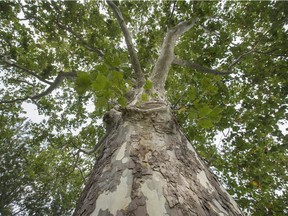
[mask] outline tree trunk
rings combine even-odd
[[[177,215],[181,216],[200,215],[242,215],[236,203],[220,184],[214,175],[197,154],[179,127],[169,108],[163,101],[151,101],[138,106],[132,106],[117,111],[113,109],[106,114],[105,120],[108,125],[108,135],[105,140],[102,152],[97,160],[88,182],[81,196],[73,216],[84,216],[89,215],[96,216],[115,215],[124,216],[128,215],[147,216]]]

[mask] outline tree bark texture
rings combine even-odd
[[[88,183],[81,196],[73,216],[106,216],[110,215],[125,216],[160,216],[167,215],[176,216],[207,215],[211,216],[216,215],[228,216],[235,215],[242,215],[236,203],[220,184],[214,175],[197,154],[179,127],[169,108],[163,101],[149,101],[137,107],[133,106],[117,110],[111,110],[106,116],[109,134],[104,142],[103,150],[96,162]]]

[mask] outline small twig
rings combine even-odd
[[[13,103],[20,101],[25,101],[29,99],[31,97],[26,96],[28,97],[14,99],[12,100],[2,100],[1,99],[0,104],[4,104]]]
[[[184,96],[187,92],[188,88],[184,88],[186,89],[184,90],[183,91],[179,97],[178,97],[177,101],[173,104],[172,109],[173,110],[177,110],[178,109],[177,106],[180,102]]]
[[[74,31],[72,29],[70,26],[67,26],[59,22],[59,19],[57,19],[56,24],[59,28],[67,31],[73,35],[79,42],[81,42],[84,47],[88,50],[92,52],[97,52],[98,56],[103,57],[104,55],[104,53],[100,49],[93,47],[87,44],[89,43],[82,38],[84,37],[78,34]],[[29,15],[30,18],[25,18],[28,20],[30,20],[32,18],[36,20],[43,25],[50,28],[48,24],[43,21],[43,19],[32,14]],[[60,13],[60,10],[55,6],[53,6],[53,9],[59,13]],[[22,5],[22,10],[25,16],[27,16],[27,13],[24,9]],[[53,29],[52,30],[55,36],[56,34],[57,36],[57,32]]]
[[[72,174],[77,166],[77,164],[79,160],[80,156],[79,151],[76,155],[76,159],[73,165],[72,170],[64,175],[64,177],[67,177]]]
[[[271,55],[279,57],[288,57],[287,53],[286,55],[284,54],[279,54],[273,53],[279,49],[273,49],[271,50],[265,51],[261,51],[255,50],[254,53],[266,55]]]
[[[224,137],[227,137],[230,132],[230,127],[225,135],[224,131],[222,131],[222,133]]]
[[[108,136],[110,134],[106,132],[105,134],[97,144],[91,149],[78,149],[78,152],[81,152],[85,154],[90,155],[98,151]]]

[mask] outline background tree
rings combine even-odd
[[[169,1],[160,3],[156,2],[123,2],[114,4],[119,7],[133,37],[133,41],[145,79],[152,73],[164,37],[169,30],[181,22],[197,18],[197,23],[179,39],[175,48],[175,57],[166,82],[167,95],[179,123],[198,152],[218,175],[244,211],[253,215],[286,215],[287,211],[287,137],[279,127],[287,118],[287,2],[201,2]],[[0,177],[1,185],[0,210],[2,215],[70,215],[95,159],[97,152],[84,156],[85,148],[93,148],[103,134],[104,130],[97,120],[108,110],[118,104],[125,108],[129,99],[129,91],[135,87],[135,81],[143,79],[134,73],[138,68],[131,68],[128,49],[125,44],[120,26],[105,2],[66,2],[32,1],[4,2],[0,3],[1,13],[1,99],[0,103],[1,115],[1,173]],[[35,104],[39,113],[47,117],[38,124],[29,121],[24,114],[23,103]],[[215,135],[223,133],[222,141],[215,141]],[[142,81],[145,86],[149,89],[150,81]],[[87,109],[92,104],[96,106],[92,109]]]

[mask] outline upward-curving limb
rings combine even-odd
[[[164,94],[164,89],[165,83],[168,73],[169,70],[174,59],[174,49],[176,45],[176,43],[179,37],[184,33],[193,27],[198,19],[196,17],[195,19],[187,21],[182,22],[177,25],[168,31],[166,35],[163,43],[161,49],[160,54],[153,69],[151,77],[151,81],[152,81],[154,85],[154,89],[158,91],[160,94]]]
[[[145,82],[144,74],[143,74],[138,57],[135,49],[133,44],[131,35],[124,20],[121,12],[117,6],[110,0],[106,0],[107,3],[111,8],[120,26],[123,33],[128,50],[132,67],[135,73],[137,82],[137,87],[139,88],[143,86]]]

